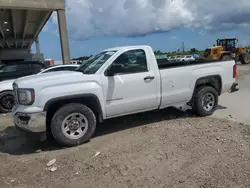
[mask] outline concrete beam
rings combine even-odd
[[[12,27],[13,33],[15,40],[16,38],[16,24],[15,19],[13,14],[13,10],[10,10],[10,14],[12,25],[11,23]],[[15,45],[17,49],[17,44],[15,41]]]
[[[3,39],[4,37],[5,39],[5,36],[3,30],[1,26],[1,23],[0,26],[0,33]]]
[[[23,42],[32,42],[35,40],[32,38],[23,39],[21,38],[8,38],[4,39],[0,39],[0,43],[8,43]]]
[[[15,19],[13,15],[13,10],[10,10],[10,14],[12,25],[11,23],[12,26],[14,38],[16,38],[16,24]]]
[[[40,47],[39,38],[37,38],[36,41],[36,48],[37,54],[38,54],[42,53],[40,51]]]
[[[66,20],[65,10],[58,10],[57,12],[59,32],[60,36],[60,40],[62,53],[63,64],[70,64],[70,58],[69,45],[68,36]]]
[[[23,23],[23,29],[22,38],[24,39],[26,35],[27,26],[28,24],[27,25],[28,21],[29,11],[27,10],[26,9]],[[23,48],[23,43],[21,43],[21,48]]]
[[[27,26],[29,12],[30,11],[26,10],[25,13],[23,25],[23,31],[22,38],[25,38]]]
[[[8,40],[7,42],[6,40],[6,44],[9,49],[10,47]]]
[[[23,51],[27,51],[27,54],[29,52],[28,48],[21,48],[23,49],[19,48],[3,48],[5,49],[1,49],[0,52],[1,53],[9,52],[7,53],[12,52],[16,52]]]
[[[36,39],[43,28],[45,24],[46,24],[50,17],[52,13],[52,12],[49,11],[44,14],[46,15],[41,16],[41,21],[39,26],[35,32],[33,36],[34,37],[33,40],[34,42],[35,40]],[[31,43],[29,47],[30,49],[33,43]]]
[[[41,23],[37,29],[34,34],[34,39],[36,39],[44,26],[46,24],[50,17],[52,13],[53,12],[49,12],[49,11],[44,14],[46,15],[41,16],[41,22],[39,23]]]
[[[1,0],[0,3],[0,8],[9,9],[30,9],[47,10],[52,10],[65,9],[65,0]]]

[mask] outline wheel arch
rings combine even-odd
[[[81,94],[77,95],[74,95],[59,97],[48,100],[44,107],[44,111],[47,112],[46,124],[48,129],[51,123],[52,118],[55,112],[61,107],[66,104],[73,103],[80,103],[85,105],[89,107],[94,113],[97,119],[98,123],[102,122],[103,120],[103,113],[102,109],[101,104],[97,96],[93,94]]]
[[[5,92],[13,92],[13,90],[2,90],[4,91],[0,91],[0,95],[1,94]]]
[[[226,55],[231,56],[232,53],[230,52],[225,52],[221,53],[219,60],[220,58],[220,61],[223,57],[224,56]]]
[[[191,98],[193,98],[198,88],[205,86],[210,86],[214,88],[218,93],[218,95],[220,95],[222,90],[222,80],[220,75],[212,75],[203,77],[197,79],[195,85],[193,93],[193,97]]]

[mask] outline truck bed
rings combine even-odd
[[[166,59],[157,59],[158,68],[161,69],[173,68],[177,67],[190,66],[204,64],[217,63],[222,61],[219,60],[203,60],[187,61],[179,61],[173,62],[169,61]],[[232,61],[231,59],[230,61]]]

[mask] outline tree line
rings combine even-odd
[[[195,48],[192,48],[188,51],[177,49],[176,51],[168,52],[162,52],[158,50],[159,51],[155,51],[153,52],[157,55],[166,55],[171,56],[182,55],[186,55],[199,54],[203,54],[204,52],[204,50],[199,50]]]
[[[155,55],[165,55],[169,56],[184,55],[189,55],[196,54],[200,55],[204,53],[204,50],[199,50],[195,48],[192,48],[188,51],[186,51],[182,49],[183,50],[179,49],[175,50],[177,51],[167,52],[163,52],[159,50],[155,51],[154,50]],[[84,56],[72,59],[73,60],[77,60],[84,61],[90,58],[92,55],[88,56]],[[246,46],[246,49],[249,50],[250,50],[250,46]]]

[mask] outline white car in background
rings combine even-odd
[[[168,61],[172,62],[173,60],[174,62],[177,57],[178,56],[170,56],[166,59],[168,59]]]
[[[7,113],[11,111],[14,103],[13,88],[12,84],[13,84],[16,79],[11,79],[13,80],[7,80],[0,82],[0,112],[5,113]],[[52,72],[63,71],[72,71],[79,67],[81,65],[75,64],[70,64],[68,65],[57,65],[49,67],[45,69],[38,73],[39,74],[43,74]]]
[[[196,59],[191,55],[186,55],[182,56],[179,58],[178,57],[178,61],[193,61]]]

